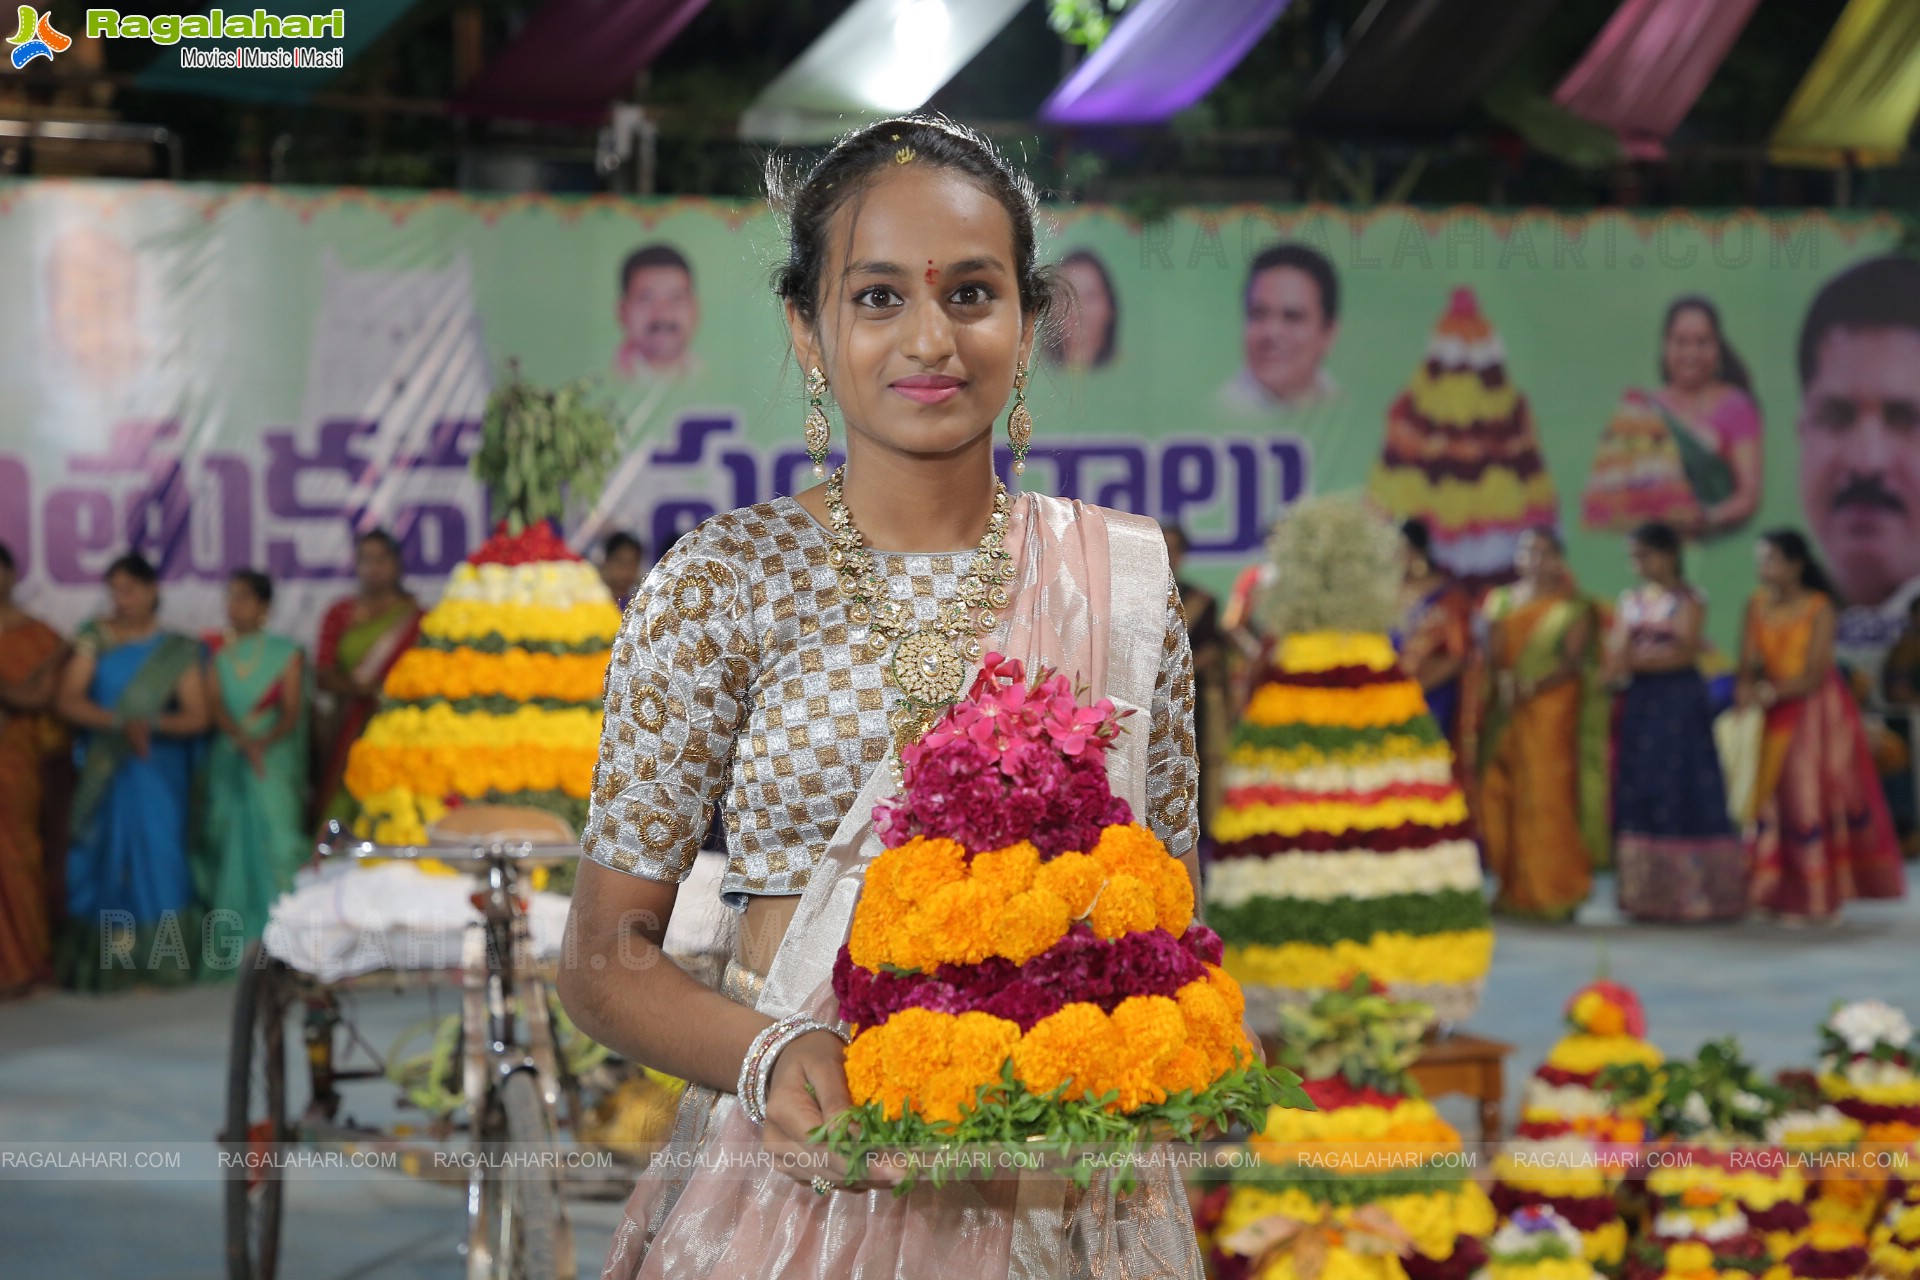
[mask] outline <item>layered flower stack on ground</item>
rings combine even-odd
[[[1274,1110],[1249,1145],[1258,1166],[1236,1172],[1233,1184],[1204,1207],[1201,1224],[1214,1241],[1213,1271],[1220,1280],[1467,1280],[1487,1259],[1481,1242],[1495,1229],[1495,1210],[1462,1157],[1460,1136],[1420,1094],[1409,1074],[1431,1014],[1418,1003],[1394,1000],[1363,976],[1323,994],[1310,1007],[1284,1010],[1280,1032],[1286,1064],[1302,1074],[1317,1111]]]
[[[1599,1273],[1585,1257],[1582,1234],[1552,1208],[1533,1206],[1519,1210],[1503,1223],[1487,1244],[1489,1263],[1473,1280],[1599,1280]]]
[[[1682,458],[1660,407],[1649,393],[1636,389],[1627,391],[1602,435],[1583,500],[1582,523],[1589,530],[1624,534],[1648,521],[1662,521],[1687,527],[1700,519],[1701,507],[1686,479]]]
[[[1508,379],[1503,342],[1481,311],[1472,290],[1460,287],[1436,327],[1421,366],[1389,410],[1382,455],[1373,472],[1368,490],[1375,503],[1398,518],[1418,517],[1430,525],[1436,559],[1453,574],[1475,588],[1509,581],[1520,535],[1528,529],[1558,524],[1558,505],[1527,399]]]
[[[1283,570],[1261,602],[1274,643],[1267,668],[1233,737],[1205,893],[1207,920],[1225,942],[1225,966],[1247,992],[1255,1030],[1269,1032],[1281,1004],[1303,1004],[1355,972],[1365,972],[1400,998],[1422,1000],[1444,1024],[1462,1022],[1477,1006],[1494,945],[1479,863],[1450,754],[1417,683],[1402,674],[1387,635],[1395,614],[1394,531],[1352,499],[1326,498],[1299,504],[1276,529],[1274,553]]]
[[[385,683],[383,704],[352,751],[344,782],[362,809],[361,832],[382,844],[418,844],[449,805],[476,800],[528,806],[558,813],[579,829],[583,823],[600,730],[605,669],[622,618],[596,571],[567,548],[544,520],[513,536],[503,526],[451,576],[441,600],[422,620],[420,642],[397,662]]]
[[[1884,1146],[1911,1146],[1920,1135],[1920,1049],[1906,1015],[1901,1010],[1877,999],[1839,1005],[1821,1029],[1820,1092],[1838,1111],[1863,1125],[1865,1142]]]
[[[1920,1177],[1909,1180],[1898,1180],[1892,1185],[1879,1219],[1871,1233],[1869,1243],[1869,1263],[1872,1275],[1889,1280],[1912,1280],[1920,1275]]]
[[[845,1062],[854,1109],[831,1128],[840,1147],[1063,1137],[1070,1132],[1123,1142],[1153,1120],[1189,1134],[1208,1123],[1253,1122],[1277,1101],[1305,1102],[1286,1074],[1261,1066],[1242,1026],[1243,996],[1220,966],[1221,942],[1196,921],[1188,871],[1109,789],[1105,752],[1123,729],[1110,702],[1080,706],[1065,676],[1046,677],[1029,687],[1021,663],[990,655],[967,697],[903,755],[903,793],[877,809],[874,823],[888,850],[873,860],[832,980],[841,1018],[856,1028]]]
[[[1531,1209],[1550,1208],[1582,1234],[1582,1257],[1607,1269],[1617,1266],[1624,1256],[1628,1234],[1615,1197],[1623,1177],[1621,1161],[1609,1158],[1608,1147],[1637,1145],[1645,1137],[1645,1124],[1634,1108],[1597,1084],[1606,1069],[1635,1065],[1651,1070],[1664,1060],[1660,1051],[1645,1039],[1644,1011],[1635,991],[1616,983],[1601,980],[1581,989],[1568,1003],[1564,1014],[1569,1030],[1526,1084],[1516,1136],[1495,1163],[1494,1203],[1508,1220]]]

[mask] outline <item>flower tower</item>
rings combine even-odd
[[[1663,521],[1685,529],[1696,525],[1703,511],[1686,478],[1683,460],[1660,405],[1649,393],[1634,388],[1626,392],[1601,437],[1582,504],[1582,527],[1598,532],[1623,534],[1648,521]]]
[[[1558,501],[1526,397],[1510,382],[1502,340],[1481,311],[1472,289],[1457,288],[1409,385],[1389,408],[1382,454],[1372,473],[1368,492],[1374,503],[1398,519],[1417,517],[1427,522],[1433,536],[1435,560],[1473,589],[1510,581],[1519,538],[1528,529],[1558,524]]]
[[[1563,1015],[1569,1029],[1527,1083],[1515,1138],[1495,1162],[1494,1204],[1509,1222],[1526,1212],[1547,1209],[1580,1233],[1581,1257],[1598,1267],[1615,1268],[1625,1255],[1628,1234],[1615,1196],[1624,1173],[1617,1162],[1606,1159],[1607,1146],[1636,1146],[1645,1136],[1644,1121],[1631,1104],[1624,1105],[1596,1082],[1604,1070],[1635,1065],[1652,1070],[1663,1062],[1663,1054],[1645,1039],[1644,1011],[1635,991],[1604,979],[1579,990],[1567,1004]]]
[[[1209,1204],[1202,1223],[1214,1240],[1213,1268],[1218,1280],[1316,1280],[1320,1276],[1362,1280],[1466,1280],[1487,1258],[1481,1242],[1495,1229],[1495,1210],[1461,1158],[1461,1137],[1420,1093],[1409,1072],[1431,1012],[1417,1003],[1395,1000],[1363,975],[1319,996],[1309,1007],[1283,1009],[1280,1032],[1285,1063],[1301,1074],[1317,1111],[1273,1110],[1249,1146],[1259,1166],[1239,1171],[1230,1190]]]
[[[1535,1205],[1515,1212],[1486,1245],[1490,1263],[1475,1280],[1599,1280],[1600,1274],[1583,1253],[1583,1234],[1551,1208]]]
[[[1279,524],[1271,551],[1282,571],[1261,600],[1268,634],[1276,637],[1269,664],[1232,739],[1205,893],[1206,917],[1225,943],[1226,967],[1247,992],[1251,1026],[1270,1033],[1279,1004],[1304,1005],[1354,972],[1366,972],[1400,998],[1421,1001],[1444,1023],[1464,1022],[1477,1005],[1494,946],[1478,857],[1450,751],[1416,683],[1400,671],[1388,634],[1397,619],[1397,542],[1393,530],[1352,497],[1303,501]]]
[[[351,752],[344,783],[361,808],[356,833],[386,844],[419,844],[448,807],[481,800],[556,812],[579,831],[584,823],[600,731],[605,673],[621,615],[595,569],[567,547],[553,527],[570,492],[593,492],[615,452],[613,425],[575,387],[547,393],[527,386],[516,373],[490,400],[474,467],[500,517],[491,537],[454,571],[437,605],[422,619],[419,642],[395,664],[384,685],[382,705]]]

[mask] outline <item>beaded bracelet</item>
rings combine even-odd
[[[743,1060],[736,1091],[747,1117],[756,1124],[765,1124],[765,1092],[778,1056],[793,1040],[815,1031],[826,1031],[837,1036],[843,1043],[850,1043],[850,1036],[840,1028],[800,1014],[793,1014],[774,1022],[756,1036]]]

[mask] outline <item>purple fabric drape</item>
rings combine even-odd
[[[1048,123],[1108,125],[1158,123],[1193,105],[1236,66],[1285,9],[1289,0],[1209,0],[1205,5],[1178,0],[1142,0],[1126,9],[1105,41],[1051,94],[1039,113]]]
[[[1566,110],[1618,132],[1629,154],[1649,158],[1662,156],[1664,139],[1679,125],[1725,57],[1754,10],[1758,0],[1625,0],[1555,92],[1555,101]]]
[[[706,4],[708,0],[548,0],[457,96],[454,109],[461,114],[588,122],[603,118],[610,103],[627,96],[637,72],[652,62],[682,29]]]

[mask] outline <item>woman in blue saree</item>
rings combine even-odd
[[[143,983],[171,985],[191,979],[202,940],[187,852],[191,782],[196,744],[209,725],[197,642],[159,627],[157,575],[145,558],[132,554],[117,559],[105,574],[113,605],[110,617],[88,623],[75,639],[75,657],[64,672],[58,704],[59,713],[82,732],[67,873],[68,922],[57,950],[56,965],[62,985],[94,992]]]

